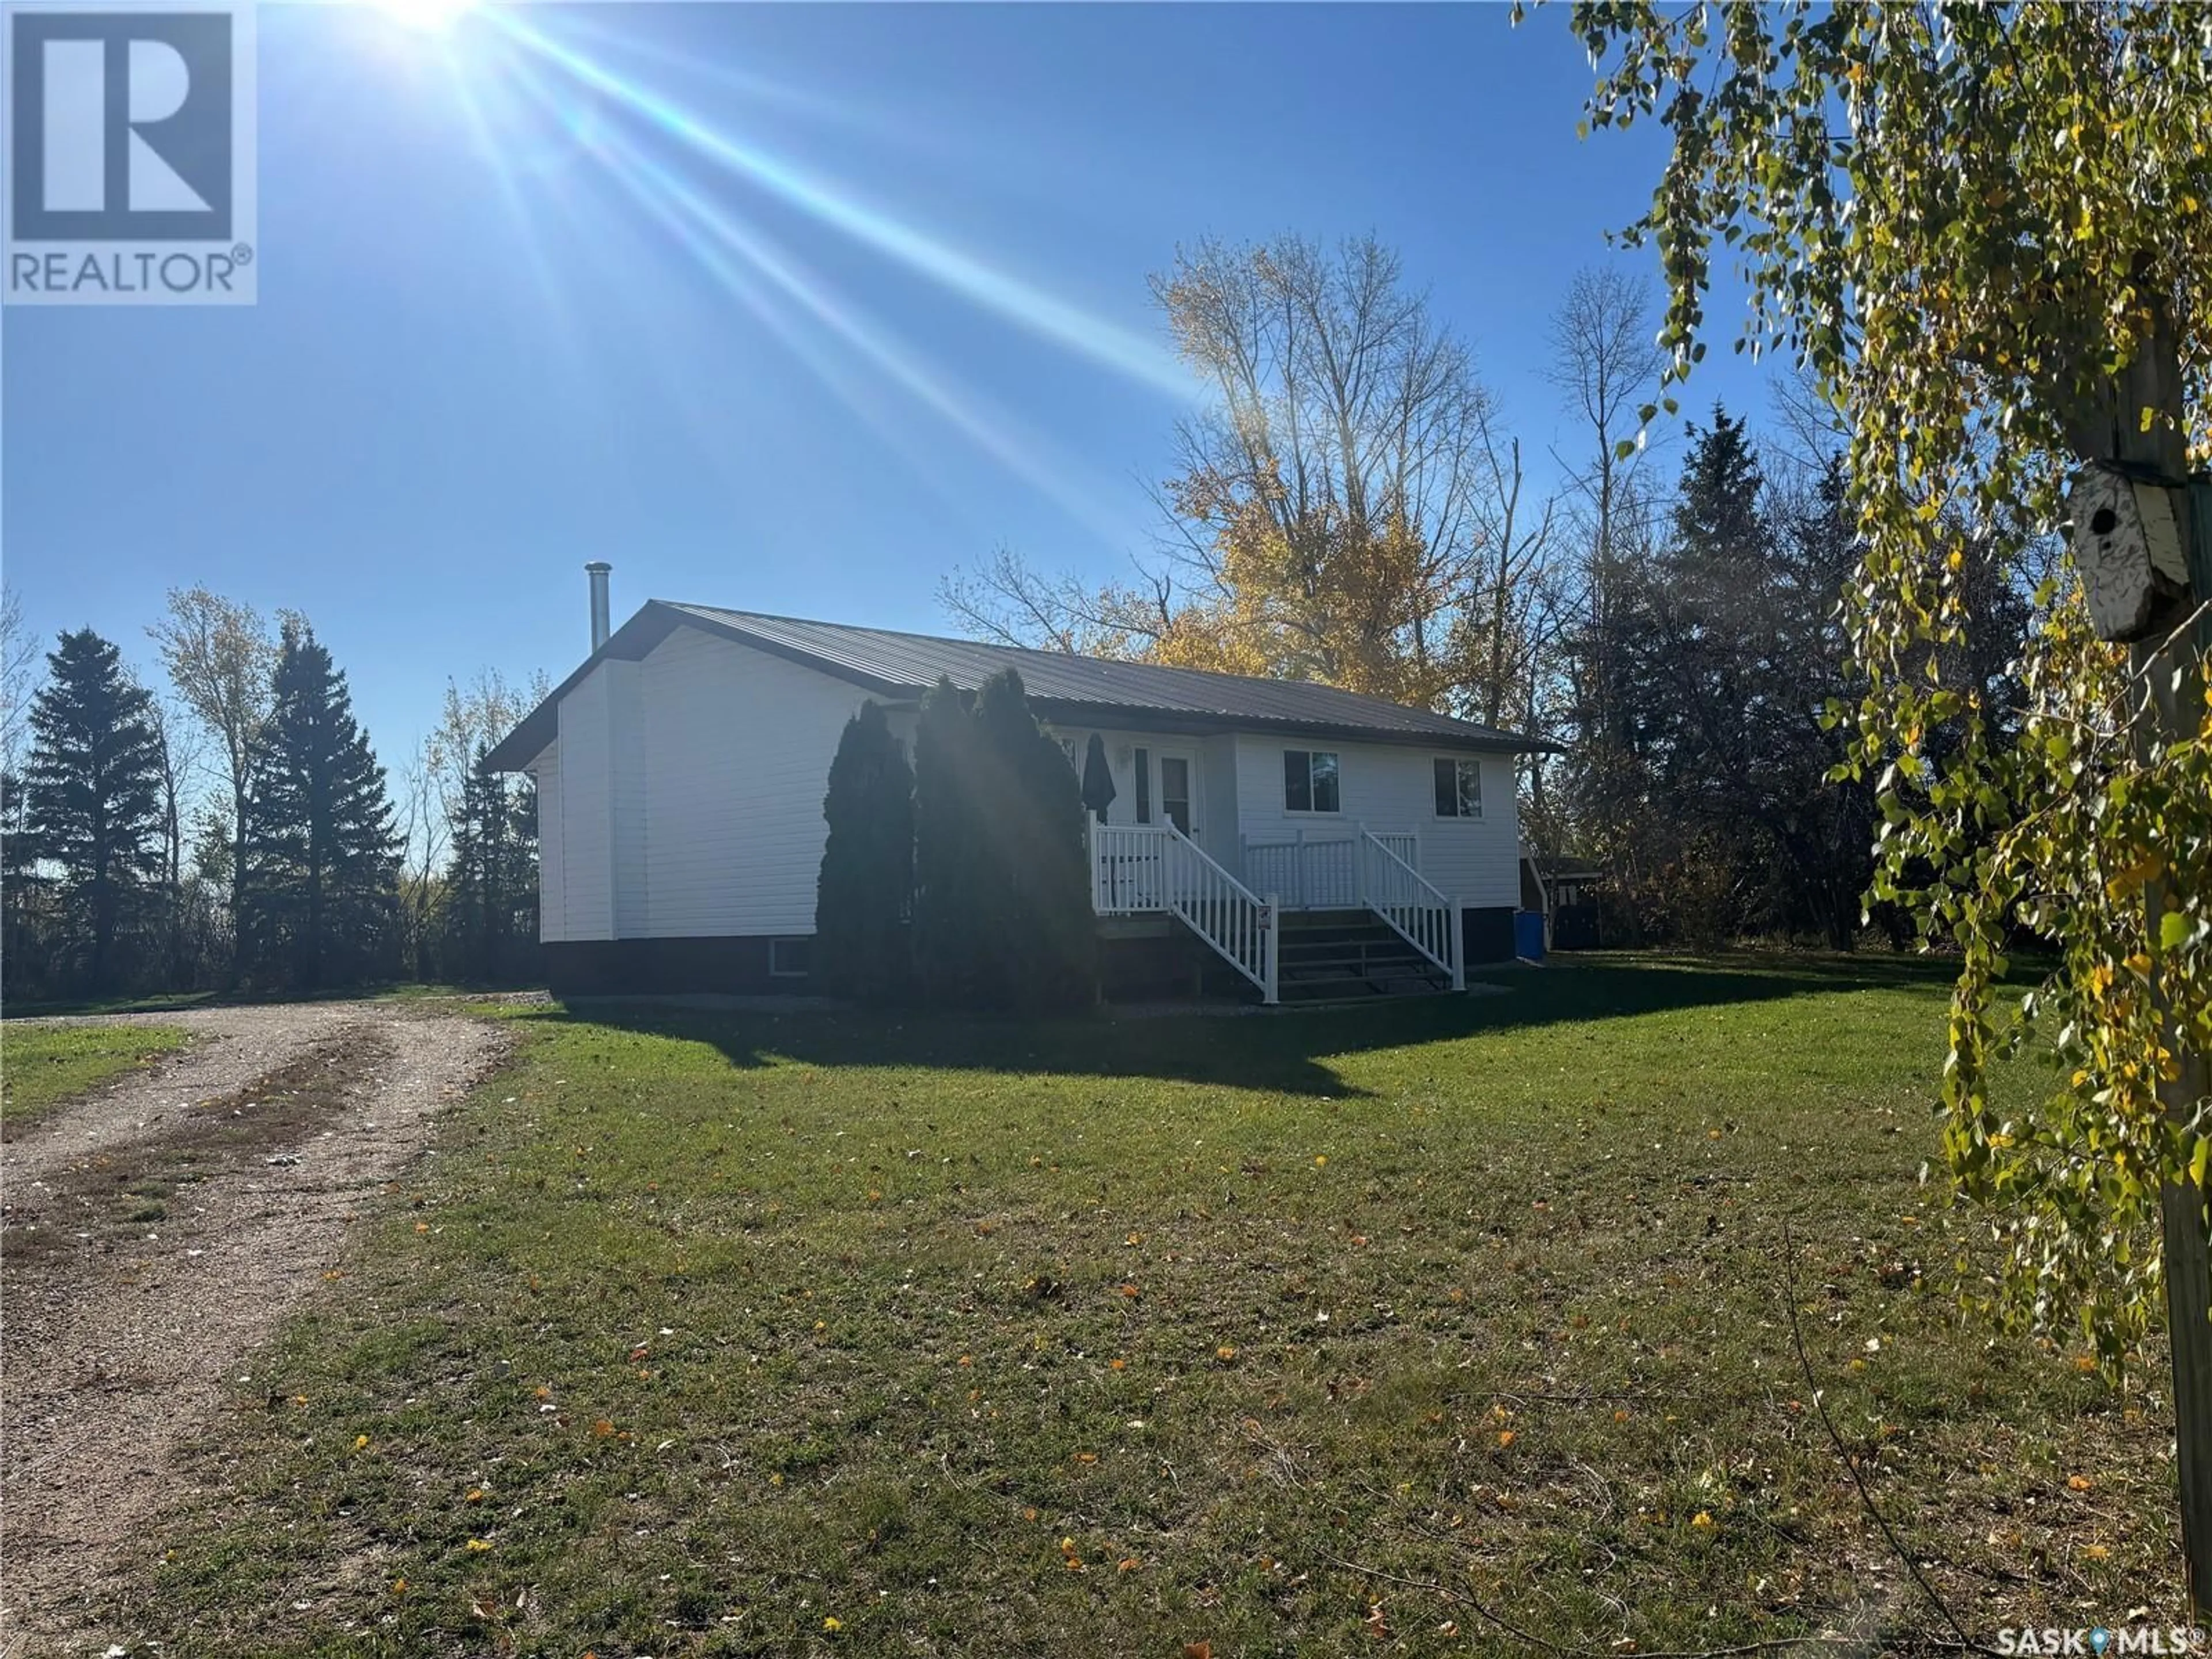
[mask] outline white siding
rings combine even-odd
[[[624,936],[666,937],[811,933],[819,864],[827,830],[821,812],[830,765],[846,722],[866,698],[857,688],[769,654],[684,627],[676,630],[641,663],[640,739],[630,745],[640,763],[639,816],[643,823],[641,911]]]
[[[548,942],[567,939],[564,904],[566,861],[562,833],[561,781],[558,763],[559,748],[557,742],[541,753],[530,767],[537,788],[540,878],[540,939]]]
[[[1362,825],[1374,833],[1412,831],[1418,842],[1417,867],[1430,882],[1463,907],[1517,907],[1519,893],[1517,817],[1513,767],[1510,757],[1481,756],[1484,817],[1474,820],[1438,817],[1434,811],[1433,761],[1449,751],[1319,739],[1265,738],[1239,733],[1236,740],[1237,799],[1242,835],[1255,841],[1291,839],[1302,829],[1319,836]],[[1287,811],[1284,807],[1283,753],[1287,749],[1324,749],[1340,755],[1341,811],[1335,814]]]
[[[541,936],[548,941],[810,933],[825,829],[820,809],[840,732],[866,695],[834,678],[694,629],[678,628],[640,663],[603,662],[561,701],[556,744],[538,758],[543,889]],[[1159,822],[1158,757],[1166,751],[1191,757],[1199,840],[1218,861],[1242,874],[1243,839],[1281,839],[1298,830],[1413,833],[1421,872],[1448,896],[1469,907],[1515,906],[1519,895],[1513,766],[1507,757],[1483,757],[1485,817],[1478,820],[1439,819],[1433,811],[1432,754],[1425,749],[1315,741],[1341,757],[1341,813],[1292,815],[1283,810],[1282,750],[1304,742],[1243,734],[1197,738],[1105,729],[1101,732],[1118,787],[1110,822],[1135,822],[1134,750],[1151,754],[1153,821]],[[1061,728],[1076,741],[1079,770],[1091,728]],[[913,715],[898,710],[891,724],[911,745]]]
[[[1232,734],[1222,734],[1200,739],[1200,765],[1207,814],[1200,838],[1203,848],[1218,862],[1241,878],[1241,815],[1237,759],[1237,738]]]
[[[647,911],[648,792],[642,734],[650,732],[658,721],[647,718],[643,696],[646,665],[628,660],[606,663],[611,730],[614,735],[609,757],[612,780],[610,796],[612,862],[612,937],[637,938],[646,930]]]
[[[570,941],[614,938],[611,740],[607,664],[602,663],[562,698],[557,708],[561,817],[557,836],[562,861],[561,938]]]
[[[1238,840],[1233,737],[1199,737],[1061,724],[1050,726],[1054,736],[1074,740],[1074,765],[1079,781],[1092,732],[1101,737],[1117,792],[1107,814],[1109,824],[1133,824],[1137,822],[1136,750],[1145,750],[1151,770],[1150,797],[1153,823],[1164,821],[1160,811],[1160,757],[1164,753],[1179,755],[1191,762],[1194,837],[1206,853],[1234,872]]]

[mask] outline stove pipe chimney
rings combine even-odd
[[[585,566],[590,586],[590,619],[592,650],[595,653],[606,644],[610,634],[610,604],[609,579],[611,565],[605,561],[593,561]]]

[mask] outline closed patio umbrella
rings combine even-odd
[[[1093,732],[1090,737],[1086,750],[1081,782],[1081,799],[1084,805],[1092,811],[1099,823],[1106,822],[1109,807],[1117,793],[1103,741],[1099,734]]]

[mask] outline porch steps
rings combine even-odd
[[[1380,997],[1440,994],[1450,990],[1450,979],[1378,918],[1366,912],[1287,912],[1283,915],[1278,949],[1278,988],[1280,1001],[1369,1000]]]

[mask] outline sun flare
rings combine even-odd
[[[475,6],[475,0],[370,0],[371,9],[409,27],[429,33],[445,33],[453,28]]]

